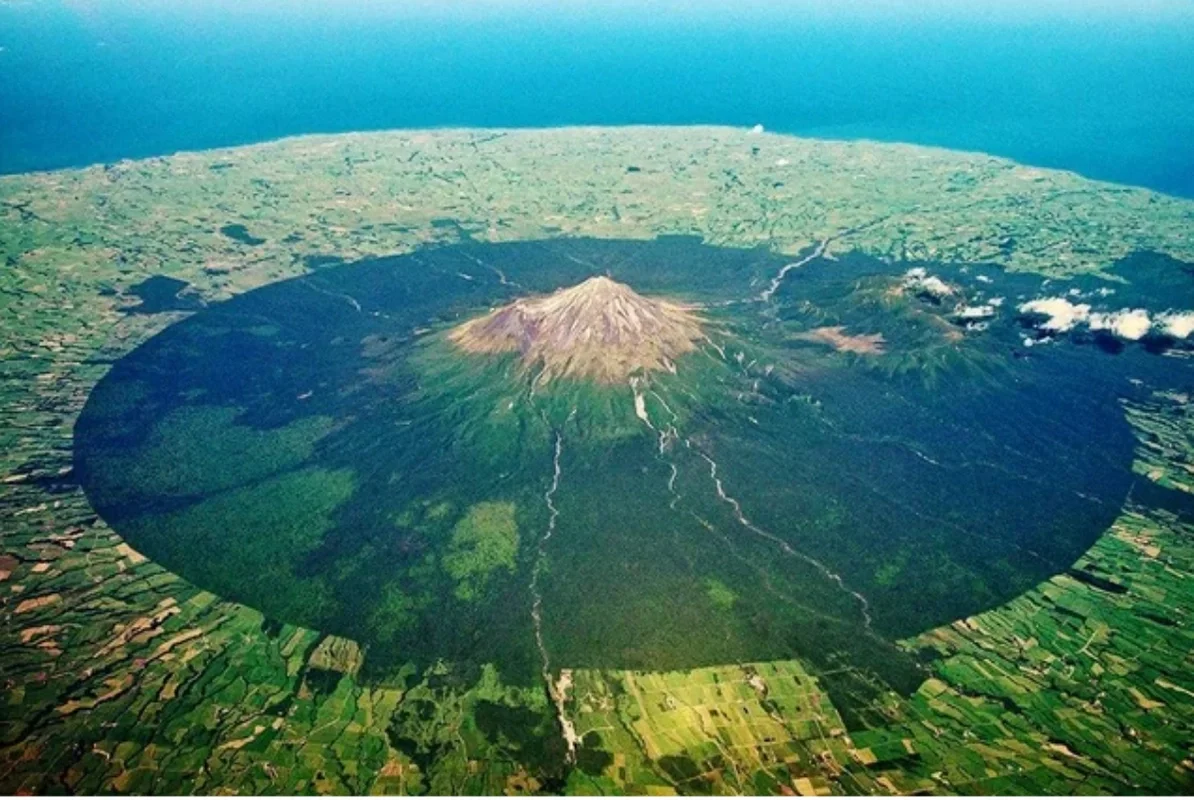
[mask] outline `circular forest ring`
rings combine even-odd
[[[1116,399],[1133,390],[1130,376],[1171,382],[1176,367],[1144,346],[1115,353],[1081,338],[1026,349],[1024,320],[1009,299],[1038,291],[1041,277],[934,264],[894,266],[856,254],[802,263],[762,250],[717,248],[686,237],[648,241],[562,239],[504,244],[464,244],[333,267],[250,291],[173,325],[118,362],[94,390],[76,428],[76,469],[96,510],[136,549],[203,588],[282,620],[354,638],[367,647],[367,666],[381,674],[406,662],[493,662],[510,680],[530,680],[547,667],[617,667],[658,670],[797,656],[822,665],[843,657],[902,686],[914,682],[915,664],[892,645],[896,639],[996,605],[1072,565],[1115,518],[1131,488],[1134,440]],[[1151,292],[1147,270],[1138,270],[1120,300]],[[1080,278],[1052,286],[1092,292],[1100,279]]]

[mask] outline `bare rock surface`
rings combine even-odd
[[[547,381],[562,377],[588,379],[603,383],[622,383],[638,371],[674,370],[674,359],[692,350],[703,335],[700,320],[692,307],[642,295],[608,277],[596,276],[572,287],[543,296],[520,299],[457,327],[450,334],[451,340],[464,351],[475,353],[518,353],[526,367],[540,370],[538,380]]]

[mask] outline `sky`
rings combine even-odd
[[[174,13],[193,17],[211,14],[337,16],[352,18],[375,16],[395,17],[472,18],[533,15],[582,19],[620,16],[723,21],[764,17],[779,18],[943,20],[947,19],[1009,22],[1046,19],[1094,20],[1105,18],[1136,21],[1194,19],[1194,3],[1189,0],[733,0],[719,0],[201,0],[0,0],[0,7],[23,9],[60,5],[83,17],[125,13]]]

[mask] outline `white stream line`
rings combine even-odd
[[[349,303],[359,313],[364,313],[361,305],[356,299],[347,294],[331,291],[311,282],[306,278],[300,278],[299,283],[319,293],[335,298],[341,299]]]
[[[792,270],[800,268],[822,256],[831,239],[827,238],[820,242],[811,254],[797,261],[784,265],[779,272],[771,281],[768,287],[760,294],[758,299],[764,302],[768,302],[782,283],[787,274]]]
[[[678,421],[678,416],[675,412],[657,391],[651,388],[650,393],[656,398],[672,418],[672,422],[673,424]]]
[[[537,558],[533,567],[530,588],[533,600],[532,607],[532,616],[536,641],[541,657],[543,677],[550,684],[550,659],[542,636],[542,597],[538,588],[539,579],[546,556],[546,545],[554,534],[559,514],[558,508],[554,505],[554,495],[558,491],[561,474],[560,459],[562,451],[562,435],[557,432],[555,438],[553,461],[553,480],[544,495],[545,504],[549,512],[548,522],[544,533],[539,540],[537,550]]]
[[[678,502],[682,496],[675,490],[675,484],[678,477],[678,468],[674,462],[668,461],[671,472],[667,484],[668,490],[672,497],[668,507],[674,511]]]
[[[580,742],[573,723],[567,717],[565,707],[568,689],[571,685],[571,670],[562,670],[558,683],[553,679],[549,654],[544,639],[542,627],[542,596],[539,590],[539,580],[546,557],[547,544],[555,533],[559,512],[554,502],[554,497],[559,487],[561,476],[561,459],[563,440],[561,432],[556,430],[553,457],[553,474],[551,483],[544,495],[544,500],[549,513],[547,525],[538,543],[536,560],[533,567],[529,590],[532,596],[531,614],[535,640],[541,659],[541,673],[548,695],[556,709],[557,718],[567,749],[567,758],[570,763],[575,760],[577,746]],[[568,420],[576,414],[574,409]]]
[[[477,265],[489,270],[498,277],[500,285],[518,288],[522,288],[521,284],[514,281],[510,281],[502,270],[485,261],[467,253],[460,254]]]
[[[670,442],[679,440],[679,433],[675,426],[678,416],[661,396],[653,389],[647,390],[672,417],[672,422],[659,428],[651,422],[645,403],[645,395],[639,390],[638,379],[632,377],[630,384],[634,398],[636,415],[658,438],[657,459],[667,464],[670,470],[667,486],[671,499],[668,507],[674,511],[681,497],[675,490],[675,484],[678,477],[678,467],[673,461],[665,457],[666,448]]]
[[[718,466],[716,462],[701,450],[696,449],[697,454],[710,465],[710,477],[713,481],[719,498],[732,508],[735,517],[739,524],[757,535],[770,541],[787,554],[797,558],[814,567],[843,591],[851,595],[858,603],[866,630],[870,632],[872,628],[872,620],[869,601],[862,594],[846,585],[840,575],[830,569],[822,562],[793,548],[783,539],[757,526],[745,516],[738,500],[726,493],[721,478],[717,475]]]
[[[670,470],[667,486],[671,499],[669,509],[675,512],[682,497],[674,488],[678,475],[678,466],[674,461],[665,457],[666,445],[672,442],[683,442],[688,449],[693,449],[690,440],[681,438],[675,424],[679,418],[662,397],[652,388],[648,392],[653,395],[672,417],[672,422],[662,429],[653,425],[645,413],[639,417],[649,429],[659,434],[659,447],[656,458],[667,464]],[[765,590],[793,606],[804,610],[814,616],[839,622],[838,618],[827,615],[801,603],[772,586],[767,572],[736,551],[728,535],[720,532],[709,522],[690,510],[691,516],[707,531],[722,538],[734,558],[758,572],[763,583]],[[719,488],[719,497],[732,503],[738,514],[738,521],[745,524],[752,530],[777,543],[789,553],[812,563],[827,574],[832,574],[819,562],[796,552],[780,540],[758,529],[742,516],[735,500],[726,496],[720,485],[720,480],[714,473],[714,479]],[[864,606],[864,615],[869,635],[874,635],[870,630],[870,617],[866,610],[869,606],[861,595],[851,592]],[[631,381],[632,390],[637,393],[637,382]],[[838,582],[845,591],[849,591],[838,578]],[[707,462],[713,462],[697,450]]]
[[[677,414],[655,390],[650,390],[650,394],[656,398],[663,407],[671,416],[672,420],[665,428],[660,431],[658,453],[658,457],[666,462],[670,468],[670,472],[667,487],[672,499],[669,504],[669,508],[674,510],[681,497],[674,487],[678,478],[678,467],[674,461],[663,458],[668,444],[679,440],[680,436],[675,424],[679,419]]]
[[[727,361],[726,353],[724,347],[717,344],[710,338],[707,335],[702,337],[706,343],[716,351],[723,361]]]

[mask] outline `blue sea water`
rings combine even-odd
[[[404,127],[711,123],[748,126],[829,138],[873,138],[983,151],[1194,198],[1194,4],[1183,2],[1100,3],[1057,0],[1018,6],[983,2],[914,4],[849,2],[832,6],[813,2],[698,6],[661,2],[594,6],[494,0],[426,5],[260,0],[191,3],[178,0],[0,0],[0,172],[22,172],[264,140],[292,134]]]

